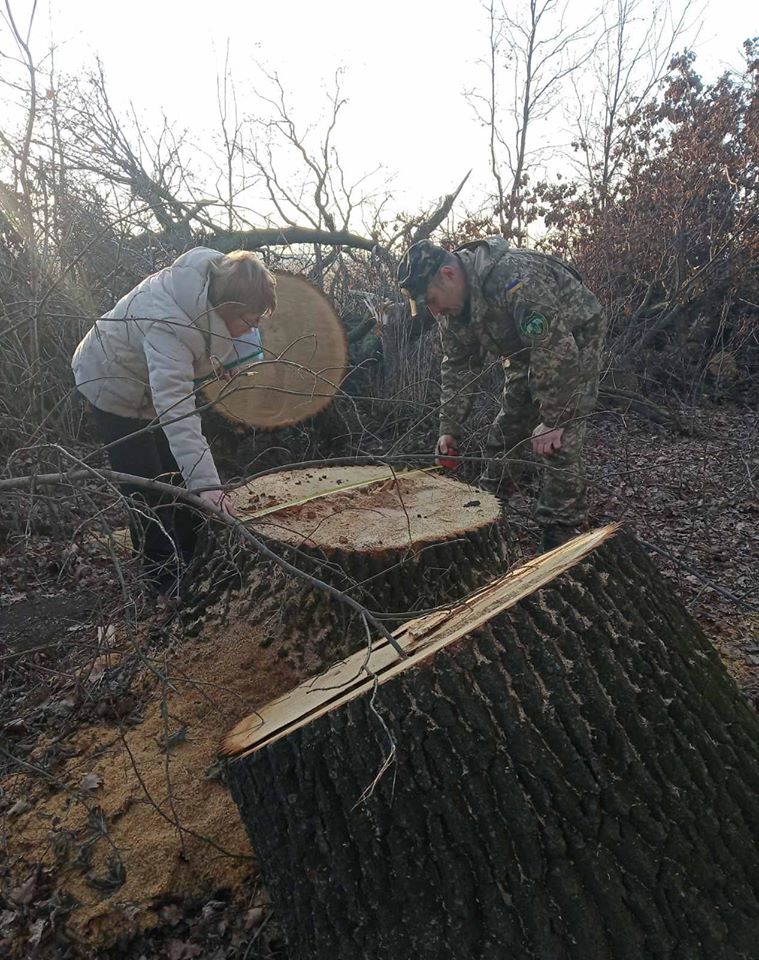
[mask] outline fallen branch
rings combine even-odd
[[[207,246],[225,253],[238,249],[254,250],[264,247],[297,244],[311,244],[358,249],[371,252],[394,264],[396,259],[392,253],[374,239],[363,237],[346,230],[330,230],[294,225],[289,225],[278,228],[266,228],[217,234],[207,240]],[[453,192],[445,196],[437,209],[413,230],[412,243],[427,238],[447,217],[470,175],[470,170]]]
[[[430,217],[417,227],[412,236],[413,243],[423,239],[427,239],[436,228],[443,222],[450,212],[454,203],[471,174],[471,169],[463,179],[457,188],[450,194],[445,196],[440,206]]]
[[[373,239],[360,236],[347,231],[333,231],[301,226],[288,226],[279,228],[264,228],[240,232],[222,233],[217,234],[206,241],[208,246],[223,253],[228,253],[237,249],[253,250],[270,246],[284,246],[292,244],[316,244],[354,248],[369,251],[394,262],[395,258],[388,250]]]
[[[685,425],[677,414],[671,410],[658,405],[637,393],[608,386],[602,386],[599,391],[599,398],[610,406],[621,407],[631,410],[645,419],[662,425],[671,427],[683,435],[690,435],[692,431]]]

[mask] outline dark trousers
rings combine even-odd
[[[120,484],[120,490],[130,501],[130,531],[134,550],[142,555],[145,576],[159,592],[173,591],[191,560],[195,549],[200,518],[192,508],[177,502],[171,495],[143,489],[132,484]],[[181,485],[181,475],[163,430],[159,428],[132,436],[149,425],[146,421],[122,417],[93,407],[94,420],[98,437],[104,444],[122,441],[106,451],[111,465],[115,471]]]

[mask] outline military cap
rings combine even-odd
[[[400,262],[397,273],[398,283],[403,293],[408,297],[412,316],[421,315],[427,307],[426,296],[429,283],[445,261],[447,255],[445,250],[428,240],[421,240],[409,247]]]

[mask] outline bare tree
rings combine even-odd
[[[244,147],[246,134],[251,124],[244,123],[240,116],[237,93],[229,60],[229,45],[227,45],[223,75],[217,78],[217,100],[221,137],[221,148],[223,160],[219,167],[219,175],[217,179],[217,193],[223,198],[227,232],[253,225],[246,215],[245,197],[260,177],[250,177],[247,173]]]
[[[581,176],[593,192],[597,204],[602,207],[607,203],[633,129],[626,121],[637,113],[648,100],[663,76],[677,46],[690,31],[692,0],[684,0],[677,11],[669,0],[611,0],[602,11],[604,30],[585,71],[572,77],[576,102],[575,115],[572,123],[575,147],[581,157]]]
[[[269,89],[256,91],[264,115],[251,121],[256,135],[245,152],[261,176],[278,225],[292,228],[305,226],[314,230],[341,233],[351,232],[352,222],[361,212],[370,196],[364,190],[374,171],[351,182],[346,175],[335,140],[340,114],[347,102],[341,88],[342,70],[335,73],[333,89],[327,94],[328,108],[324,127],[321,131],[312,126],[302,127],[297,123],[283,83],[277,73],[264,74]],[[320,244],[315,242],[312,278],[320,282],[340,257],[339,246],[326,253]]]
[[[513,10],[502,0],[487,0],[485,7],[488,20],[488,52],[484,64],[488,72],[488,83],[485,94],[471,89],[466,94],[478,117],[489,131],[490,167],[495,183],[495,210],[502,235],[523,244],[528,220],[523,201],[530,170],[547,157],[547,147],[532,147],[532,135],[535,127],[548,118],[557,106],[563,83],[589,59],[594,50],[597,19],[595,15],[578,24],[573,24],[570,17],[571,5],[569,0],[525,0]],[[504,164],[510,175],[511,186],[505,187],[502,169]],[[505,92],[504,78],[508,80],[509,92]]]
[[[140,120],[134,105],[129,119],[123,120],[111,102],[102,64],[98,63],[96,71],[73,89],[69,98],[66,121],[70,139],[69,150],[70,163],[76,170],[94,175],[107,185],[108,190],[118,192],[118,202],[146,207],[160,228],[168,232],[189,231],[189,225],[214,230],[220,226],[205,211],[219,202],[218,198],[199,194],[188,172],[191,167],[186,156],[188,149],[182,132],[177,133],[166,117],[157,133],[150,131]]]
[[[37,303],[39,296],[40,269],[39,258],[34,235],[34,194],[30,172],[32,144],[38,109],[37,68],[30,46],[37,4],[33,3],[26,28],[22,29],[17,23],[10,2],[6,0],[3,19],[8,27],[18,55],[6,58],[21,68],[27,77],[27,85],[17,88],[26,93],[25,118],[23,133],[20,142],[13,143],[8,137],[0,133],[3,143],[12,159],[14,183],[10,191],[4,191],[0,196],[5,198],[4,213],[26,242],[28,270],[29,324],[29,342],[26,357],[32,370],[32,379],[38,372],[40,353],[40,335]],[[38,390],[33,390],[32,396],[33,414],[40,415]]]

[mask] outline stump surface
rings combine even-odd
[[[234,492],[235,506],[250,528],[296,567],[349,595],[371,610],[386,616],[391,627],[428,609],[458,601],[491,580],[506,568],[507,554],[501,523],[499,501],[493,496],[425,469],[396,474],[385,465],[290,470],[260,477]],[[223,627],[233,619],[263,624],[264,641],[275,655],[288,659],[305,677],[319,672],[366,644],[368,638],[362,618],[335,599],[252,554],[239,551],[226,575],[214,557],[202,579],[205,586],[195,592],[213,597],[213,606],[204,608],[192,628]],[[224,586],[225,579],[236,584],[231,590]]]
[[[497,522],[501,506],[494,496],[428,471],[393,472],[384,466],[354,466],[309,470],[300,469],[268,475],[237,489],[233,495],[236,508],[255,530],[288,545],[357,554],[403,551],[449,540]]]

